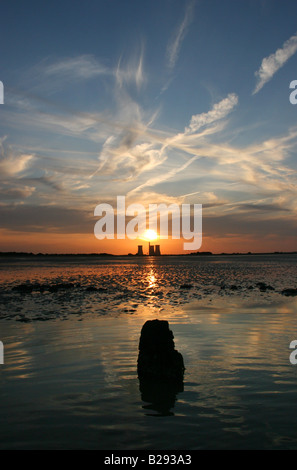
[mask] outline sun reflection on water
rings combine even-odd
[[[155,288],[157,285],[157,279],[155,275],[155,271],[154,270],[152,266],[147,276],[148,284],[149,289]]]

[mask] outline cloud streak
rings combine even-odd
[[[233,109],[238,103],[238,98],[236,94],[230,93],[226,98],[215,104],[211,110],[206,113],[195,115],[192,116],[189,127],[185,129],[186,134],[197,132],[201,127],[211,124],[226,117]]]
[[[258,71],[255,72],[255,76],[257,77],[257,83],[255,88],[252,94],[254,95],[260,91],[267,82],[271,80],[274,75],[280,68],[284,66],[287,61],[296,53],[297,49],[297,32],[292,36],[284,43],[282,47],[276,50],[276,52],[267,57],[264,58]]]
[[[189,24],[190,24],[193,18],[194,8],[194,3],[192,0],[186,7],[185,14],[183,19],[176,31],[172,39],[168,45],[167,51],[168,61],[168,65],[170,69],[173,69],[175,65],[178,58],[179,52],[183,41],[187,32]]]
[[[44,75],[51,77],[56,76],[62,77],[66,80],[71,80],[78,79],[82,80],[89,79],[103,75],[108,75],[111,73],[109,69],[94,59],[94,57],[90,55],[82,55],[72,58],[68,58],[55,62],[44,67],[43,71]]]
[[[207,130],[201,133],[198,132],[201,127],[205,127],[213,125],[216,121],[221,120],[229,114],[238,103],[238,98],[236,94],[229,94],[226,98],[215,104],[209,112],[192,116],[189,127],[186,127],[183,133],[176,134],[167,138],[158,152],[159,156],[159,160],[162,164],[167,158],[164,150],[169,147],[184,152],[193,156],[182,166],[178,166],[172,169],[167,173],[156,176],[149,179],[144,183],[135,188],[128,193],[129,195],[139,191],[146,187],[151,187],[173,178],[179,173],[186,169],[196,160],[200,157],[198,148],[193,148],[193,142],[196,138],[196,145],[198,140],[203,140],[204,134]]]
[[[198,156],[194,156],[180,167],[174,168],[170,171],[160,176],[157,176],[149,180],[136,188],[128,193],[127,196],[129,196],[134,193],[139,191],[146,187],[150,187],[154,186],[174,177],[179,173],[186,169],[189,166],[197,159],[199,158]]]
[[[107,67],[99,61],[92,55],[82,55],[70,58],[64,58],[52,63],[43,63],[35,67],[37,73],[42,75],[46,79],[50,81],[50,87],[58,88],[66,83],[70,84],[83,81],[96,79],[100,77],[109,77],[114,79],[120,88],[125,84],[135,84],[138,90],[145,82],[145,77],[143,69],[143,65],[144,51],[142,46],[138,57],[136,56],[128,61],[119,60],[117,66],[113,67]]]

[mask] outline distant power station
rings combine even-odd
[[[153,253],[157,256],[160,256],[161,254],[160,249],[160,245],[155,245],[155,253]]]
[[[149,244],[149,256],[160,256],[161,254],[160,249],[160,245],[153,245]],[[137,255],[140,256],[144,256],[143,250],[143,246],[142,245],[138,245],[138,250]]]

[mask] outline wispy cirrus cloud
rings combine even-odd
[[[287,61],[296,53],[297,49],[297,33],[296,33],[286,41],[281,48],[277,49],[276,52],[267,57],[264,58],[258,71],[255,72],[255,76],[257,77],[257,83],[253,92],[253,95],[259,92],[267,82],[271,80],[274,75],[280,68],[284,66]]]
[[[151,187],[173,178],[179,173],[183,172],[185,170],[194,162],[201,157],[199,151],[203,146],[204,148],[203,141],[206,131],[199,132],[201,127],[211,127],[215,122],[224,118],[234,109],[238,102],[238,98],[236,94],[229,94],[226,98],[215,104],[210,111],[192,116],[189,127],[186,127],[183,133],[174,134],[168,137],[157,151],[158,155],[158,159],[160,163],[164,163],[167,158],[165,151],[168,148],[174,149],[192,156],[186,162],[181,165],[179,164],[167,172],[152,177],[129,192],[129,195],[139,191],[146,187]],[[218,131],[222,128],[218,125],[217,130]],[[199,148],[199,143],[201,147]]]
[[[122,88],[124,84],[128,84],[133,83],[136,85],[137,89],[140,89],[145,82],[145,76],[143,68],[143,63],[144,51],[142,47],[139,57],[134,57],[124,64],[122,58],[118,61],[118,65],[112,73],[115,76],[118,87]]]
[[[43,74],[50,77],[55,76],[59,76],[65,79],[70,79],[71,81],[79,79],[83,80],[93,78],[102,75],[107,75],[111,73],[109,69],[98,61],[91,55],[83,55],[74,57],[62,59],[47,65],[43,66]]]
[[[182,21],[175,32],[175,33],[168,45],[167,49],[167,53],[168,65],[170,69],[173,69],[177,61],[181,46],[187,32],[189,26],[193,18],[195,2],[191,0],[191,2],[187,4],[184,17]]]
[[[195,156],[188,160],[181,166],[176,167],[172,169],[168,172],[154,177],[145,182],[129,192],[127,195],[129,196],[134,193],[139,191],[146,187],[152,187],[174,177],[179,173],[183,171],[187,168],[198,158],[200,157],[196,156]]]
[[[141,46],[140,54],[135,54],[126,61],[121,57],[115,66],[108,66],[104,64],[92,55],[88,54],[72,57],[66,57],[50,63],[44,62],[35,67],[36,71],[46,79],[50,81],[50,87],[64,86],[65,83],[74,83],[106,76],[114,79],[118,87],[121,87],[125,84],[135,84],[139,90],[145,82],[145,76],[143,66],[144,49]]]

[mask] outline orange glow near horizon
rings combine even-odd
[[[70,253],[76,254],[81,253],[108,253],[116,255],[137,254],[137,245],[141,244],[139,239],[133,240],[128,239],[124,240],[115,239],[111,240],[106,239],[101,241],[95,238],[94,233],[86,234],[65,234],[50,232],[45,233],[9,231],[0,229],[0,251],[5,252],[12,251],[16,252],[51,253],[65,254]],[[297,251],[296,240],[295,236],[285,238],[281,238],[274,235],[267,236],[260,239],[247,234],[245,237],[241,236],[218,237],[208,236],[203,237],[202,245],[199,251],[210,251],[214,253],[254,252]],[[170,239],[162,240],[160,244],[161,254],[188,254],[188,251],[184,251],[183,247],[184,239],[174,240]]]

